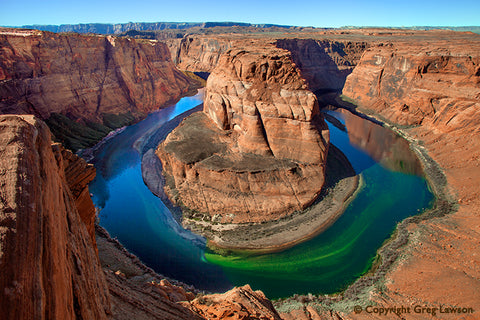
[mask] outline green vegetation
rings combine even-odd
[[[53,134],[55,141],[60,142],[67,148],[75,152],[80,149],[91,147],[101,140],[112,130],[134,123],[139,117],[134,115],[129,112],[124,114],[103,114],[103,123],[96,123],[91,121],[77,122],[62,114],[54,113],[47,119],[45,121]]]
[[[195,82],[197,83],[195,84],[199,86],[197,87],[205,87],[206,85],[206,80],[201,77],[195,73],[190,71],[183,71],[181,72],[190,78]]]

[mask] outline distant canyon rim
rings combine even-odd
[[[305,319],[316,317],[354,319],[364,317],[353,312],[353,306],[374,303],[382,305],[439,305],[464,306],[479,310],[480,274],[479,264],[480,218],[479,186],[480,176],[480,40],[478,34],[443,31],[423,31],[380,29],[290,31],[282,34],[256,31],[249,34],[223,34],[220,28],[212,34],[191,34],[179,39],[168,39],[163,42],[112,37],[56,34],[47,32],[1,29],[0,34],[0,111],[5,114],[32,114],[37,117],[3,115],[2,159],[18,159],[16,163],[5,161],[2,173],[2,253],[0,260],[2,299],[2,310],[19,318],[46,318],[50,315],[61,315],[65,317],[126,318],[130,315],[173,319],[227,317],[231,310],[240,318],[255,315],[272,319]],[[91,169],[58,146],[51,149],[48,130],[39,119],[45,120],[53,134],[70,148],[83,148],[94,143],[113,129],[138,120],[148,113],[177,99],[200,84],[178,70],[215,73],[215,67],[230,53],[243,47],[252,50],[266,46],[289,51],[291,60],[322,107],[330,105],[352,109],[379,120],[412,142],[438,199],[435,207],[430,211],[399,224],[395,237],[380,250],[381,259],[374,273],[361,278],[343,293],[343,299],[314,297],[275,303],[275,307],[260,293],[253,294],[250,288],[238,288],[227,294],[201,297],[182,305],[175,303],[172,286],[165,283],[149,287],[146,275],[142,281],[111,269],[105,264],[102,273],[92,236],[94,217],[85,182],[91,178]],[[16,291],[19,286],[27,290],[39,285],[42,289],[37,296],[56,301],[44,305]],[[21,254],[28,243],[27,233],[37,240],[35,249],[28,257]],[[36,261],[40,282],[25,273],[32,261]],[[37,224],[27,224],[32,214],[38,215]],[[139,306],[143,298],[152,302],[150,306]],[[40,185],[46,187],[45,192],[34,189]],[[136,270],[136,275],[148,273]]]

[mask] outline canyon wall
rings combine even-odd
[[[328,149],[329,131],[319,111],[317,100],[295,66],[288,51],[268,45],[229,50],[221,56],[217,66],[208,79],[203,113],[192,115],[170,134],[157,150],[167,177],[166,192],[173,201],[188,208],[207,214],[212,220],[216,217],[223,222],[253,222],[274,220],[298,210],[302,210],[314,201],[323,186],[326,156]]]
[[[211,36],[187,35],[181,39],[165,40],[170,49],[172,58],[174,62],[180,70],[199,72],[212,72],[217,64],[221,54],[233,47],[240,44],[238,40],[233,39],[220,36]]]
[[[348,77],[342,94],[356,103],[361,107],[373,111],[389,121],[402,125],[417,125],[427,121],[432,121],[436,128],[446,132],[467,127],[476,127],[480,118],[480,66],[479,47],[478,43],[460,43],[441,41],[434,43],[413,42],[407,43],[401,41],[373,46],[366,51],[352,74]]]
[[[344,85],[346,78],[354,69],[368,45],[366,41],[351,41],[345,40],[341,41],[325,39],[326,40],[304,39],[280,39],[276,41],[276,46],[290,51],[294,62],[301,71],[303,76],[307,81],[311,90],[318,94],[341,91]]]
[[[4,114],[33,114],[43,119],[50,119],[48,123],[54,134],[64,135],[64,142],[83,136],[90,144],[97,141],[99,137],[90,137],[99,132],[104,135],[111,129],[126,124],[119,115],[131,122],[178,99],[190,89],[192,82],[189,78],[177,70],[171,60],[169,51],[165,44],[154,41],[98,36],[63,35],[31,30],[18,31],[14,29],[0,29],[0,112]]]
[[[46,125],[33,116],[4,115],[0,117],[0,149],[1,169],[0,239],[0,317],[6,319],[107,319],[110,312],[109,291],[97,256],[92,238],[91,230],[94,214],[90,198],[82,195],[89,193],[84,183],[92,178],[92,171],[82,160],[71,154],[65,160],[58,145],[51,147],[51,135]],[[72,175],[73,170],[80,174]]]
[[[178,69],[197,72],[212,72],[218,63],[220,56],[228,50],[235,47],[260,47],[268,43],[291,52],[291,56],[297,67],[301,70],[303,78],[307,81],[310,90],[319,94],[342,90],[346,78],[352,71],[369,45],[367,41],[358,39],[346,40],[295,38],[276,39],[272,37],[261,38],[236,35],[188,35],[181,39],[165,40],[171,52],[173,61],[178,65]]]

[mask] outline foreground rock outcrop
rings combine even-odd
[[[231,50],[222,56],[217,67],[208,79],[203,113],[195,114],[183,121],[158,148],[157,153],[162,162],[166,178],[166,192],[174,203],[205,214],[208,220],[217,220],[223,222],[256,222],[274,220],[298,210],[302,210],[313,202],[318,195],[324,183],[324,171],[329,138],[328,129],[319,111],[315,96],[311,93],[287,51],[269,46]]]
[[[65,170],[71,163],[84,161],[71,158],[65,160],[57,146],[51,147],[51,135],[45,124],[32,116],[5,115],[0,117],[0,154],[1,164],[0,181],[1,185],[0,222],[0,318],[8,319],[106,319],[110,313],[109,292],[89,231],[90,219],[82,219],[82,215],[87,216],[91,213],[84,210],[86,199],[76,202],[71,189],[77,185],[71,179],[69,184]]]
[[[0,29],[0,114],[33,114],[47,121],[54,134],[69,148],[81,148],[95,143],[112,129],[129,123],[180,98],[192,87],[192,80],[176,69],[170,58],[170,53],[165,44],[154,41],[98,36],[66,35],[30,30]]]
[[[275,309],[272,304],[261,291],[253,291],[249,285],[235,288],[223,294],[217,294],[202,296],[190,302],[182,302],[183,305],[201,315],[206,319],[232,319],[245,320],[250,319],[281,320],[280,316]]]

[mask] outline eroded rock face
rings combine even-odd
[[[187,92],[191,86],[191,80],[177,69],[171,61],[169,50],[164,43],[153,41],[99,36],[65,35],[36,31],[20,31],[13,29],[0,29],[0,114],[33,114],[45,120],[54,115],[69,118],[62,121],[57,119],[49,126],[59,139],[74,140],[80,135],[84,135],[83,140],[94,143],[114,128],[125,125],[113,115],[122,115],[130,121],[137,119],[174,101]],[[88,130],[101,136],[90,138]],[[83,125],[83,130],[73,127]],[[108,127],[96,126],[97,122]]]
[[[215,69],[221,55],[235,45],[236,41],[223,37],[208,37],[191,35],[180,39],[171,39],[166,41],[167,45],[170,49],[173,62],[182,70],[192,71],[211,72]]]
[[[469,43],[464,46],[460,43],[446,43],[439,41],[423,46],[418,43],[407,43],[399,42],[374,46],[367,50],[362,57],[358,65],[347,79],[343,92],[345,96],[353,100],[361,106],[374,111],[392,122],[403,125],[416,125],[421,124],[425,121],[433,121],[438,129],[446,132],[460,128],[475,125],[479,118],[480,102],[480,58],[478,53],[480,49],[479,41]]]
[[[121,38],[97,36],[63,35],[44,32],[33,31],[24,35],[0,34],[0,81],[0,94],[2,98],[0,106],[2,113],[31,113],[46,119],[52,113],[67,114],[75,119],[79,118],[102,122],[102,113],[149,112],[157,109],[167,102],[178,98],[188,87],[189,79],[175,69],[166,46],[162,43],[150,41],[138,41]]]
[[[329,92],[342,91],[346,78],[352,71],[357,64],[366,48],[368,47],[368,43],[360,40],[354,41],[323,40],[307,39],[280,39],[276,41],[276,46],[291,51],[293,60],[308,83],[311,90],[319,94]]]
[[[84,160],[69,150],[64,148],[61,144],[57,143],[52,145],[52,150],[54,151],[55,157],[62,160],[66,180],[73,197],[76,206],[81,218],[87,229],[95,248],[96,248],[95,231],[95,226],[96,210],[90,195],[88,185],[95,177],[96,172],[95,167]]]
[[[79,163],[84,160],[75,159],[65,160],[57,146],[51,147],[51,135],[45,124],[32,116],[0,115],[0,181],[1,187],[0,221],[0,318],[11,319],[106,319],[110,311],[109,295],[107,285],[88,229],[84,221],[90,224],[90,219],[82,219],[79,209],[83,210],[86,198],[77,202],[70,187],[82,186],[72,180],[68,182],[66,170],[73,163]],[[87,181],[90,177],[88,171],[85,175]]]
[[[324,183],[324,171],[329,138],[328,129],[318,109],[316,98],[310,91],[287,51],[270,46],[258,47],[247,49],[232,49],[221,57],[218,66],[208,79],[203,114],[192,115],[170,134],[157,150],[167,177],[166,192],[175,203],[209,215],[213,219],[218,218],[223,222],[253,222],[274,220],[310,205],[318,195]]]

